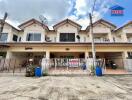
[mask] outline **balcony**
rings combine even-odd
[[[97,43],[109,43],[111,41],[109,39],[105,38],[94,38],[94,42]]]
[[[128,38],[128,42],[131,43],[132,43],[132,38]]]

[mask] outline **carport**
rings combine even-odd
[[[23,63],[26,62],[28,62],[29,59],[33,59],[33,64],[38,66],[39,64],[40,66],[40,62],[45,54],[45,52],[12,52],[12,58],[15,59],[19,60],[20,62],[23,61]]]
[[[120,52],[96,52],[96,58],[99,59],[104,59],[105,61],[105,65],[106,69],[112,69],[112,67],[110,63],[111,62],[117,65],[117,69],[124,69],[124,64],[122,54],[124,53]]]

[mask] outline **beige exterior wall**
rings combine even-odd
[[[113,42],[113,35],[111,31],[113,29],[111,27],[103,25],[104,24],[98,24],[94,26],[93,29],[94,37],[99,37],[102,39],[100,40],[109,39],[109,42]],[[90,37],[91,42],[92,40],[91,35],[92,34],[88,33]],[[104,40],[104,42],[105,42],[105,41]]]
[[[41,41],[38,41],[38,43],[41,42],[45,42],[45,36],[51,37],[50,38],[51,42],[55,43],[56,42],[61,42],[59,41],[60,35],[60,33],[75,33],[75,42],[79,43],[76,37],[78,34],[80,37],[80,43],[87,42],[91,42],[91,34],[85,30],[81,30],[81,31],[75,26],[68,23],[62,25],[56,28],[58,29],[54,30],[46,30],[40,25],[35,23],[26,27],[22,30],[18,32],[18,30],[16,30],[9,25],[7,24],[5,24],[3,32],[6,33],[8,33],[8,38],[7,42],[12,42],[13,34],[15,34],[19,36],[17,37],[21,37],[21,42],[27,42],[27,44],[21,45],[13,45],[7,49],[8,48],[0,50],[3,51],[7,51],[7,55],[6,58],[16,57],[16,55],[12,55],[12,53],[16,52],[20,52],[20,56],[22,52],[36,52],[34,53],[41,52],[46,52],[46,57],[49,58],[51,52],[83,52],[85,53],[85,57],[89,57],[89,52],[93,51],[91,49],[91,45],[84,45],[86,46],[81,45],[81,44],[77,46],[73,44],[72,45],[68,45],[64,43],[60,45],[53,44],[51,45],[44,45],[36,44],[32,45],[28,44],[30,42],[28,41],[26,41],[27,34],[30,33],[41,33]],[[128,39],[132,38],[132,25],[128,25],[128,26],[123,28],[116,32],[111,32],[111,31],[113,28],[109,26],[101,24],[97,24],[94,28],[93,30],[94,32],[94,37],[99,37],[103,40],[105,38],[107,38],[111,41],[109,42],[114,42],[113,39],[114,37],[116,41],[117,42],[128,43]],[[110,44],[109,44],[105,46],[99,45],[101,46],[96,46],[96,52],[122,52],[124,58],[128,57],[127,51],[128,52],[132,52],[132,46],[130,45],[125,45],[125,44],[113,46]],[[34,49],[30,50],[25,50],[25,47],[31,47]],[[35,42],[37,41],[29,41],[31,42]],[[66,50],[66,48],[69,48],[69,50]],[[19,55],[18,58],[20,57]]]
[[[79,34],[80,38],[80,42],[90,42],[90,38],[88,34],[85,33],[87,32],[80,32]]]
[[[75,42],[79,42],[78,41],[76,37],[78,34],[78,29],[74,26],[73,26],[70,24],[65,24],[63,25],[58,28],[57,29],[57,42],[59,42],[60,37],[60,33],[75,33]]]
[[[121,41],[124,42],[131,42],[132,43],[131,39],[132,37],[132,24],[130,24],[126,26],[119,30],[117,33],[121,35]]]
[[[41,41],[38,42],[45,42],[45,36],[46,34],[49,38],[50,36],[51,42],[59,42],[59,39],[60,33],[75,33],[76,36],[77,35],[79,34],[80,38],[80,42],[91,42],[91,34],[89,32],[85,31],[79,31],[77,27],[72,25],[68,23],[62,25],[57,28],[55,32],[54,30],[52,31],[47,31],[40,25],[35,23],[30,25],[26,27],[25,27],[23,31],[20,31],[16,30],[9,25],[7,24],[5,24],[3,32],[8,33],[8,37],[7,42],[14,42],[12,41],[13,35],[14,34],[18,35],[18,40],[20,36],[21,38],[21,42],[28,42],[26,41],[27,33],[41,33]],[[108,25],[105,25],[101,23],[94,26],[93,30],[94,34],[95,37],[99,37],[103,40],[105,38],[107,38],[111,41],[109,42],[114,42],[113,39],[114,38],[115,38],[115,42],[131,42],[132,40],[132,27],[131,29],[132,25],[131,24],[123,28],[116,32],[111,32],[111,31],[113,28]],[[76,37],[75,35],[75,37],[75,42],[79,42],[78,41]],[[34,41],[29,41],[32,42],[36,42]]]
[[[55,32],[49,32],[48,31],[47,36],[50,37],[51,42],[57,42],[57,33]]]
[[[18,31],[12,28],[10,25],[6,24],[5,24],[3,29],[3,33],[8,33],[7,43],[8,42],[13,42],[12,38],[13,40],[13,34],[16,34],[17,36],[18,32]]]
[[[22,42],[27,42],[26,39],[28,33],[41,33],[41,41],[38,41],[38,42],[44,42],[45,41],[45,34],[46,34],[46,32],[45,29],[41,26],[37,24],[33,24],[29,26],[24,28],[24,31],[22,36]],[[34,41],[30,41],[30,42],[34,42]],[[36,40],[35,42],[37,42]],[[29,42],[29,41],[28,41]]]
[[[98,25],[94,26],[93,31],[93,33],[110,33],[111,32],[110,28],[106,27],[107,26],[100,24],[96,24]]]

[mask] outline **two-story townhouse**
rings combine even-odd
[[[7,54],[6,56],[8,50],[9,52],[10,50],[9,45],[6,43],[13,42],[17,42],[19,37],[18,38],[19,29],[18,29],[10,24],[6,22],[4,26],[3,31],[1,34],[0,41],[1,45],[0,46],[1,50],[0,51],[0,56],[3,57],[1,56],[6,57],[8,58]],[[1,22],[3,20],[0,20],[0,24]],[[6,51],[5,49],[6,47]]]
[[[130,43],[131,45],[132,42],[132,21],[127,22],[125,25],[124,25],[118,28],[114,31],[114,34],[117,36],[114,36],[118,39],[115,41],[120,42]],[[130,58],[132,58],[132,50],[130,49],[131,50],[127,50],[123,51],[127,53],[125,54]]]
[[[79,58],[84,58],[82,59],[90,58],[92,57],[91,42],[91,37],[89,25],[85,30],[81,30],[81,25],[80,25],[73,21],[68,19],[62,21],[53,26],[53,30],[49,30],[48,26],[44,25],[40,22],[34,19],[25,22],[18,26],[22,30],[15,30],[18,37],[17,42],[13,42],[12,39],[10,41],[6,42],[6,44],[8,48],[3,47],[2,49],[1,47],[1,51],[7,52],[6,54],[6,58],[13,58],[21,60],[22,59],[26,59],[33,58],[36,63],[37,65],[44,55],[45,55],[47,59],[58,58],[74,58],[72,59]],[[121,30],[125,28],[126,30],[126,26],[130,26],[130,24],[128,24],[121,28],[117,29],[116,30],[116,26],[109,22],[102,19],[101,19],[93,23],[93,34],[95,43],[96,51],[96,57],[99,58],[103,58],[107,60],[109,59],[114,61],[119,67],[123,67],[123,59],[128,57],[130,52],[132,52],[132,44],[125,40],[131,37],[131,30],[127,28],[127,31],[124,35]],[[3,45],[3,43],[0,44]]]

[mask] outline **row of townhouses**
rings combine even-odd
[[[20,59],[25,59],[31,56],[35,59],[33,60],[39,61],[45,55],[47,59],[56,58],[84,58],[84,59],[93,57],[92,56],[91,43],[92,40],[90,32],[90,27],[88,26],[85,30],[81,30],[82,26],[73,21],[69,19],[66,19],[60,22],[53,26],[53,30],[51,30],[45,25],[35,19],[32,19],[25,22],[18,26],[21,29],[19,30],[13,26],[8,23],[5,23],[3,31],[0,40],[0,56],[7,59],[12,58],[22,60]],[[122,59],[131,58],[132,56],[132,23],[131,21],[126,24],[123,26],[118,28],[113,24],[103,19],[101,19],[93,23],[93,32],[96,50],[96,58],[115,59],[115,61],[121,68],[122,64]]]

